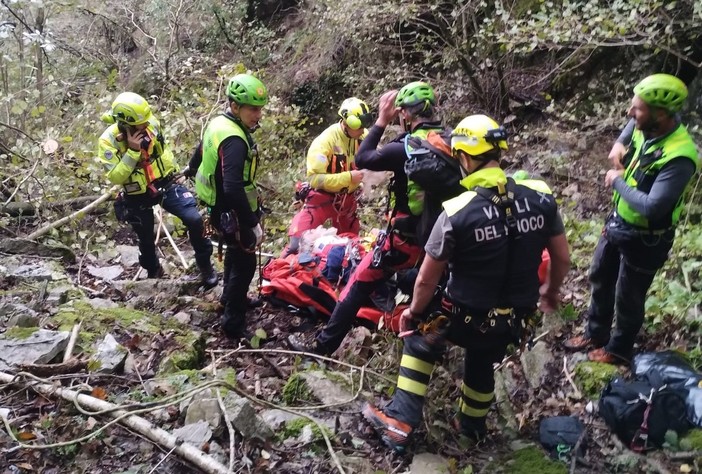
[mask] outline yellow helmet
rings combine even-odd
[[[451,149],[454,154],[459,150],[464,152],[474,157],[496,148],[507,150],[507,131],[495,121],[486,115],[472,115],[461,120],[452,133],[451,138]]]
[[[118,95],[113,102],[111,108],[111,114],[115,120],[130,125],[139,125],[148,122],[151,116],[151,110],[147,101],[141,96],[132,92],[125,92]]]
[[[363,127],[366,128],[372,125],[373,117],[367,104],[363,101],[355,97],[351,97],[343,101],[338,112],[339,116],[343,119],[347,126],[353,130],[357,130]]]

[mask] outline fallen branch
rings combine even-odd
[[[566,378],[571,385],[574,390],[575,394],[578,399],[582,398],[582,394],[574,382],[574,381],[567,367],[567,358],[564,354],[563,359],[563,374],[564,372]]]
[[[652,458],[648,456],[637,453],[627,448],[616,435],[612,434],[611,438],[618,449],[634,457],[639,462],[646,464],[655,472],[662,474],[671,474],[671,472],[662,465],[659,461]]]
[[[228,472],[227,468],[217,461],[197,448],[181,440],[162,429],[156,427],[146,419],[133,415],[116,405],[69,389],[46,383],[39,383],[31,386],[34,390],[46,396],[54,395],[96,411],[109,413],[114,419],[102,428],[103,429],[112,424],[119,422],[167,450],[172,450],[182,458],[208,474],[224,474]],[[51,445],[38,446],[24,443],[16,438],[6,416],[0,411],[0,416],[8,432],[22,449],[42,449]],[[0,371],[0,382],[12,383],[17,381],[15,376]],[[87,436],[92,437],[98,432],[94,432]],[[69,444],[73,444],[79,440],[74,440]]]
[[[32,168],[28,174],[24,177],[16,187],[5,203],[5,205],[6,205],[11,202],[14,197],[21,187],[34,173],[38,165],[41,160],[35,160],[35,162]]]
[[[498,371],[504,367],[508,363],[513,360],[515,360],[519,358],[523,352],[521,347],[514,353],[510,355],[505,357],[499,365],[495,367],[494,371]],[[549,331],[546,331],[533,339],[532,343],[535,345],[537,342],[549,334]]]
[[[222,413],[228,430],[229,438],[229,472],[232,472],[234,463],[235,449],[235,434],[234,427],[224,404],[219,387],[216,387],[216,395],[219,407]],[[214,354],[210,352],[213,362],[213,375],[217,377],[215,358]]]
[[[587,434],[587,430],[585,428],[580,435],[572,451],[572,457],[571,461],[569,474],[574,474],[579,456],[580,447],[584,440]]]
[[[110,198],[120,187],[119,185],[115,185],[99,197],[99,198],[88,205],[73,213],[47,225],[30,234],[27,238],[33,240],[73,220],[83,218],[88,213]]]
[[[373,375],[392,384],[396,384],[396,380],[378,372],[366,368],[366,366],[359,366],[355,365],[329,357],[320,355],[315,353],[305,352],[283,349],[248,349],[240,347],[232,350],[222,349],[215,349],[210,352],[225,354],[217,360],[221,361],[235,355],[242,353],[253,353],[264,354],[268,353],[277,354],[286,354],[298,356],[305,356],[329,362]],[[212,363],[201,370],[204,373],[212,373],[213,369]]]
[[[683,460],[696,459],[702,456],[702,451],[691,451],[671,453],[667,453],[667,457],[672,460]]]
[[[90,203],[99,198],[99,195],[92,195],[90,196],[83,196],[55,202],[43,202],[39,204],[35,204],[31,202],[10,202],[0,206],[0,213],[6,214],[12,217],[23,216],[33,216],[39,211],[48,209],[51,210],[61,209],[65,207],[75,209]]]
[[[19,366],[20,370],[31,373],[39,377],[45,377],[63,374],[74,374],[87,368],[87,361],[74,358],[57,364],[23,364]]]
[[[69,361],[72,357],[72,353],[76,344],[82,322],[82,321],[75,324],[72,329],[70,337],[66,349],[64,353],[63,362],[65,363]]]

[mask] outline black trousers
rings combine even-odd
[[[222,325],[224,332],[233,337],[241,336],[246,327],[247,294],[256,269],[255,236],[252,229],[246,228],[240,228],[238,236],[224,235],[224,240],[227,245],[224,261],[223,292],[220,301],[224,306]],[[212,223],[214,227],[221,231],[219,224],[220,212],[213,210],[212,215]]]
[[[146,195],[127,196],[124,201],[127,208],[127,220],[137,235],[140,254],[139,260],[142,267],[151,272],[157,270],[159,263],[155,243],[153,206],[158,203],[168,212],[179,218],[187,228],[190,241],[195,253],[195,258],[199,268],[209,263],[212,252],[212,246],[209,238],[204,237],[204,225],[192,193],[186,188],[177,184],[172,184],[164,188],[161,195],[157,200]]]
[[[644,322],[646,295],[656,273],[665,263],[674,238],[674,229],[655,235],[633,231],[610,217],[596,247],[589,275],[591,287],[591,299],[587,315],[588,321],[586,336],[603,343],[607,342],[605,349],[609,352],[628,359],[632,356],[635,339]],[[612,332],[612,325],[616,314],[615,328]]]
[[[460,408],[459,417],[462,427],[470,427],[470,431],[482,434],[486,431],[485,421],[487,413],[494,399],[494,377],[493,364],[499,362],[504,358],[508,345],[514,341],[513,331],[508,316],[496,316],[494,326],[484,324],[485,318],[479,315],[465,323],[465,317],[452,317],[451,325],[448,330],[447,340],[465,348],[463,381],[459,403]],[[422,419],[423,404],[433,365],[441,359],[446,345],[441,344],[428,348],[424,342],[424,336],[416,334],[405,338],[397,389],[392,400],[384,409],[387,415],[404,422],[413,427],[419,426]]]

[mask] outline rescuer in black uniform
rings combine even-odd
[[[434,364],[442,355],[446,340],[465,348],[464,371],[458,418],[462,433],[477,440],[487,435],[486,417],[494,397],[494,381],[493,364],[503,359],[508,343],[520,343],[540,301],[542,311],[553,311],[559,303],[559,288],[569,268],[569,249],[555,199],[545,182],[533,179],[515,181],[508,179],[499,166],[501,150],[507,148],[505,130],[486,115],[472,115],[461,121],[453,132],[451,140],[452,152],[466,176],[460,183],[468,190],[456,198],[446,201],[425,247],[426,254],[415,285],[411,306],[402,316],[403,329],[412,329],[411,335],[406,336],[396,391],[391,402],[382,411],[367,403],[362,412],[389,447],[402,452],[409,443],[412,432],[421,422],[423,402]],[[447,265],[450,275],[441,303],[441,311],[426,314]],[[544,247],[549,250],[551,261],[548,281],[540,287],[538,269]]]

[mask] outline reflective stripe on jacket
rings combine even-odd
[[[152,146],[148,161],[151,168],[151,179],[147,180],[142,162],[142,153],[128,148],[127,138],[120,130],[118,124],[113,124],[105,130],[99,138],[98,151],[98,159],[103,166],[108,180],[112,183],[124,186],[125,192],[129,195],[135,195],[144,194],[150,181],[165,177],[175,172],[176,168],[171,150],[165,145],[159,121],[152,115],[146,130],[152,138]]]
[[[314,139],[308,151],[306,159],[307,178],[312,188],[332,193],[347,192],[352,192],[360,185],[352,183],[350,171],[356,169],[354,159],[361,141],[368,134],[366,129],[360,139],[354,139],[347,136],[340,123],[337,122],[326,129]]]

